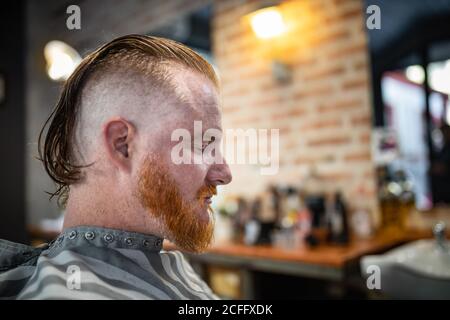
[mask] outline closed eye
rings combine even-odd
[[[202,152],[204,152],[204,151],[208,145],[213,144],[211,143],[215,142],[216,138],[213,136],[211,136],[210,140],[204,143],[202,147]]]

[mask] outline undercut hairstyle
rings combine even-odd
[[[47,173],[56,185],[56,191],[50,193],[50,198],[57,197],[59,206],[64,207],[68,198],[70,185],[75,183],[81,179],[81,169],[89,165],[76,162],[74,143],[75,128],[80,115],[80,108],[82,92],[85,86],[89,86],[88,79],[99,78],[99,75],[121,69],[140,73],[152,79],[152,85],[170,85],[168,75],[170,66],[181,66],[197,72],[207,77],[218,88],[218,79],[213,68],[207,61],[194,51],[182,44],[172,40],[157,37],[138,35],[127,35],[116,39],[102,46],[85,57],[64,84],[58,102],[45,123],[39,134],[38,143],[39,160],[41,160]]]

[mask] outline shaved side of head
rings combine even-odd
[[[139,130],[145,130],[149,134],[153,131],[157,131],[159,127],[164,125],[164,119],[169,116],[176,117],[179,113],[175,108],[179,99],[171,83],[169,76],[169,67],[166,67],[166,72],[163,80],[130,68],[122,68],[94,74],[87,82],[80,99],[80,111],[76,123],[73,145],[74,149],[74,162],[84,164],[93,162],[100,142],[102,126],[110,119],[114,117],[120,117],[127,120]]]

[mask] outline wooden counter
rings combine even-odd
[[[352,241],[348,246],[328,245],[319,245],[316,247],[308,247],[306,246],[295,249],[285,249],[269,246],[247,246],[243,244],[229,243],[215,246],[208,250],[207,254],[213,254],[254,258],[261,258],[292,262],[299,262],[325,266],[338,267],[342,267],[350,261],[358,258],[366,254],[383,251],[401,243],[405,242],[405,238],[401,237],[377,237],[370,240],[360,240]]]
[[[404,243],[418,239],[431,237],[431,232],[427,232],[411,230],[403,233],[381,233],[370,239],[353,239],[349,244],[344,246],[320,244],[316,247],[310,247],[306,246],[290,250],[268,246],[250,246],[234,243],[225,243],[211,247],[205,254],[186,254],[192,262],[210,265],[216,265],[256,271],[261,271],[340,281],[345,279],[348,274],[359,268],[359,259],[365,255],[381,253]],[[176,248],[170,244],[166,244],[165,249],[171,250]]]

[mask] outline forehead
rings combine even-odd
[[[218,91],[215,85],[206,77],[194,71],[184,69],[175,74],[173,79],[176,89],[176,94],[179,101],[177,113],[180,114],[179,121],[184,122],[202,121],[204,126],[220,128],[221,117],[219,107],[219,100]]]

